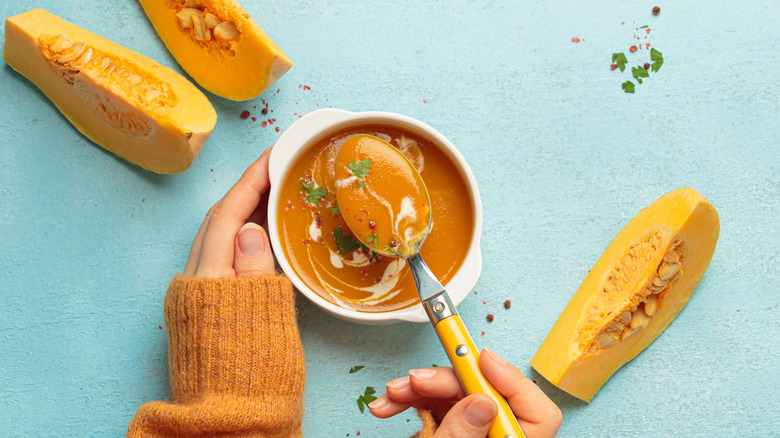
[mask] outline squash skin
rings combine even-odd
[[[181,7],[182,0],[139,0],[150,21],[168,49],[183,69],[203,88],[219,96],[236,101],[248,100],[258,96],[268,89],[291,68],[292,62],[235,0],[199,0],[200,4],[207,10],[217,13],[222,17],[235,24],[242,34],[241,39],[228,50],[211,50],[207,49],[212,43],[200,42],[195,39],[189,29],[183,29],[176,17],[177,8]],[[230,49],[235,53],[229,55]]]
[[[6,19],[4,59],[10,66],[33,82],[57,107],[80,132],[99,145],[132,163],[158,173],[180,173],[187,169],[198,155],[216,123],[216,112],[203,93],[181,75],[153,60],[76,26],[42,9],[35,9]],[[164,85],[166,98],[140,105],[137,100],[128,98],[127,92],[132,86],[113,79],[111,74],[93,72],[94,68],[79,64],[63,67],[43,54],[47,50],[46,41],[60,35],[78,44],[82,42],[94,53],[93,64],[104,56],[138,74],[142,80]],[[155,104],[162,101],[170,104],[164,107]],[[133,120],[129,122],[122,116],[129,116]],[[64,72],[70,68],[82,68]]]
[[[600,257],[564,310],[531,361],[532,367],[555,386],[588,403],[612,374],[642,351],[659,336],[683,308],[706,271],[715,249],[719,233],[719,219],[716,210],[702,195],[690,188],[681,188],[665,195],[643,210],[622,229]],[[607,327],[624,302],[642,291],[655,275],[657,268],[673,245],[679,245],[684,253],[679,274],[672,278],[657,311],[649,319],[647,326],[636,331],[606,348],[591,350],[583,349],[583,341],[594,340],[597,334],[596,330],[588,325],[588,317],[593,314],[594,305],[600,305],[606,314],[600,326]],[[614,266],[625,258],[628,250],[644,237],[649,235],[656,237],[659,244],[657,250],[640,252],[639,263],[631,274],[635,276],[620,290],[610,292],[619,298],[612,310],[603,305],[606,284],[615,273]]]

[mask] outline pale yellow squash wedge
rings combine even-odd
[[[531,361],[532,367],[554,385],[579,399],[589,402],[612,374],[642,351],[659,336],[683,308],[706,271],[714,252],[719,233],[719,218],[715,208],[701,195],[691,188],[681,188],[665,195],[643,210],[620,231],[589,273],[562,313]]]
[[[217,118],[215,110],[203,93],[183,76],[151,59],[78,27],[42,9],[35,9],[6,19],[4,59],[10,66],[33,82],[58,108],[79,131],[96,143],[130,162],[158,173],[180,173],[187,169],[195,159],[215,126]]]
[[[214,94],[236,101],[252,99],[268,89],[291,68],[292,62],[235,0],[139,0],[151,22],[170,52],[185,71],[201,86]]]

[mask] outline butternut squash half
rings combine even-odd
[[[96,143],[130,162],[159,173],[180,173],[187,169],[196,157],[216,124],[216,112],[202,92],[181,75],[153,60],[76,26],[42,9],[35,9],[6,19],[4,59],[12,67],[33,82],[58,108],[79,131]]]
[[[631,220],[609,245],[572,298],[531,361],[532,367],[557,387],[588,403],[612,374],[646,348],[671,322],[685,305],[707,269],[715,249],[719,233],[719,218],[715,208],[701,195],[691,188],[680,188],[661,197]]]
[[[151,22],[170,52],[185,71],[201,86],[212,93],[233,100],[247,100],[256,97],[269,88],[292,67],[292,62],[235,0],[139,0]]]

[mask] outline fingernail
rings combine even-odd
[[[409,385],[409,381],[408,377],[402,377],[390,381],[386,383],[386,387],[394,389],[400,389],[405,387]]]
[[[502,364],[507,364],[507,362],[497,354],[497,353],[490,349],[485,347],[483,350],[491,359],[497,363]]]
[[[239,248],[244,255],[257,255],[262,254],[265,250],[265,241],[263,235],[264,232],[260,226],[254,223],[250,222],[244,225],[239,232],[238,243]]]
[[[383,395],[368,404],[369,408],[374,409],[378,409],[384,407],[388,402],[388,397],[385,395]]]
[[[493,419],[497,413],[497,409],[495,404],[492,400],[480,398],[473,401],[465,408],[464,415],[467,422],[473,426],[478,427],[483,427],[493,420]]]
[[[418,379],[421,380],[427,379],[433,377],[436,373],[436,371],[432,369],[426,368],[428,369],[417,369],[411,370],[410,369],[409,374]]]

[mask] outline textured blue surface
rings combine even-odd
[[[778,93],[778,1],[760,0],[744,4],[719,0],[659,3],[662,15],[651,16],[651,2],[418,1],[412,7],[400,1],[245,1],[247,9],[296,63],[292,70],[265,96],[277,121],[270,127],[238,117],[246,108],[259,117],[260,98],[240,104],[209,95],[219,114],[219,123],[199,158],[186,173],[170,177],[152,174],[118,159],[81,136],[32,84],[4,64],[0,69],[0,243],[0,436],[119,436],[140,404],[169,396],[162,301],[167,282],[184,267],[190,243],[205,213],[264,149],[299,116],[319,107],[400,112],[424,120],[449,137],[469,161],[480,184],[484,205],[484,271],[476,292],[459,307],[478,344],[496,349],[536,380],[565,413],[560,436],[780,436],[780,259],[780,97]],[[684,311],[646,351],[616,374],[589,405],[561,393],[532,371],[527,363],[599,254],[631,217],[662,194],[689,185],[707,196],[721,214],[721,237],[709,271]],[[305,434],[312,437],[407,436],[419,426],[411,412],[389,421],[359,413],[355,400],[367,386],[377,387],[413,368],[447,361],[429,325],[359,326],[336,320],[301,299],[300,320],[307,358]],[[135,1],[62,0],[48,4],[49,11],[178,69]],[[665,65],[628,96],[619,87],[631,74],[608,69],[612,52],[627,52],[638,26],[651,27],[648,40],[664,55]],[[30,0],[0,2],[0,18],[42,5]],[[646,49],[628,57],[633,65],[649,60]],[[352,365],[366,365],[362,372],[347,374]],[[500,304],[509,297],[514,305],[507,311]]]

